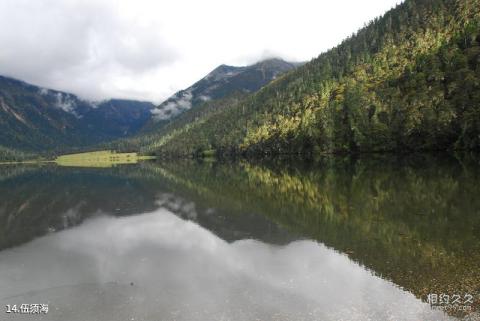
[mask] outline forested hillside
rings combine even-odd
[[[160,154],[173,154],[177,155],[198,154],[213,150],[220,154],[243,153],[307,153],[471,149],[479,149],[480,142],[480,0],[407,0],[371,23],[334,48],[285,76],[275,80],[255,94],[229,104],[219,112],[209,113],[175,129],[175,134],[164,133],[161,140],[151,141],[145,140],[142,149]]]
[[[152,103],[127,100],[120,100],[114,99],[96,103],[83,100],[72,94],[62,92],[39,87],[14,79],[0,76],[0,146],[21,150],[38,152],[40,151],[65,150],[72,147],[87,146],[110,140],[135,134],[146,122],[151,116]]]

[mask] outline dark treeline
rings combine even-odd
[[[0,146],[0,162],[14,162],[30,160],[36,158],[37,158],[37,156],[33,154],[28,153],[16,150],[7,148]]]

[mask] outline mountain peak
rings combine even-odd
[[[237,67],[231,66],[224,64],[221,65],[217,67],[204,77],[204,79],[209,79],[218,80],[225,77],[233,76],[241,72],[242,67]]]
[[[255,63],[253,65],[237,67],[224,64],[220,65],[214,69],[203,78],[187,89],[179,91],[161,104],[152,112],[156,121],[167,120],[191,108],[213,99],[219,99],[234,93],[235,92],[244,92],[248,93],[256,91],[279,75],[295,68],[295,64],[287,62],[279,58],[272,58]]]

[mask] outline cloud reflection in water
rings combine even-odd
[[[294,320],[448,320],[446,316],[418,300],[412,295],[373,275],[341,254],[313,241],[297,241],[285,246],[275,246],[252,240],[244,240],[228,243],[193,222],[181,219],[166,209],[160,209],[154,212],[136,216],[119,218],[103,217],[92,219],[76,228],[48,235],[23,246],[0,253],[0,295],[2,305],[26,303],[50,303],[50,311],[45,320]],[[14,315],[15,320],[31,320],[31,316]]]

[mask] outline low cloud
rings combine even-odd
[[[160,106],[156,108],[151,111],[154,116],[154,120],[165,120],[177,115],[182,112],[191,108],[192,104],[191,102],[193,96],[190,91],[184,91],[183,93],[177,94],[171,98],[171,100]]]
[[[134,1],[122,0],[1,0],[0,5],[0,40],[2,47],[0,54],[0,74],[17,78],[43,87],[72,92],[90,100],[99,100],[113,97],[149,100],[159,103],[180,89],[186,88],[220,64],[245,65],[273,55],[295,61],[305,61],[334,46],[365,23],[392,7],[399,0],[372,0],[366,1],[342,0],[325,2],[305,0],[275,2],[250,0],[229,2],[219,0],[191,1],[187,0],[167,1],[141,0]]]
[[[149,24],[115,12],[114,1],[53,1],[49,0],[29,1],[7,0],[0,3],[0,41],[4,44],[0,57],[0,74],[11,76],[46,87],[71,91],[89,99],[101,99],[111,97],[157,98],[146,90],[142,90],[142,81],[147,81],[150,76],[158,70],[173,63],[178,55],[162,35],[161,26]],[[140,87],[132,84],[134,80],[139,82]]]

